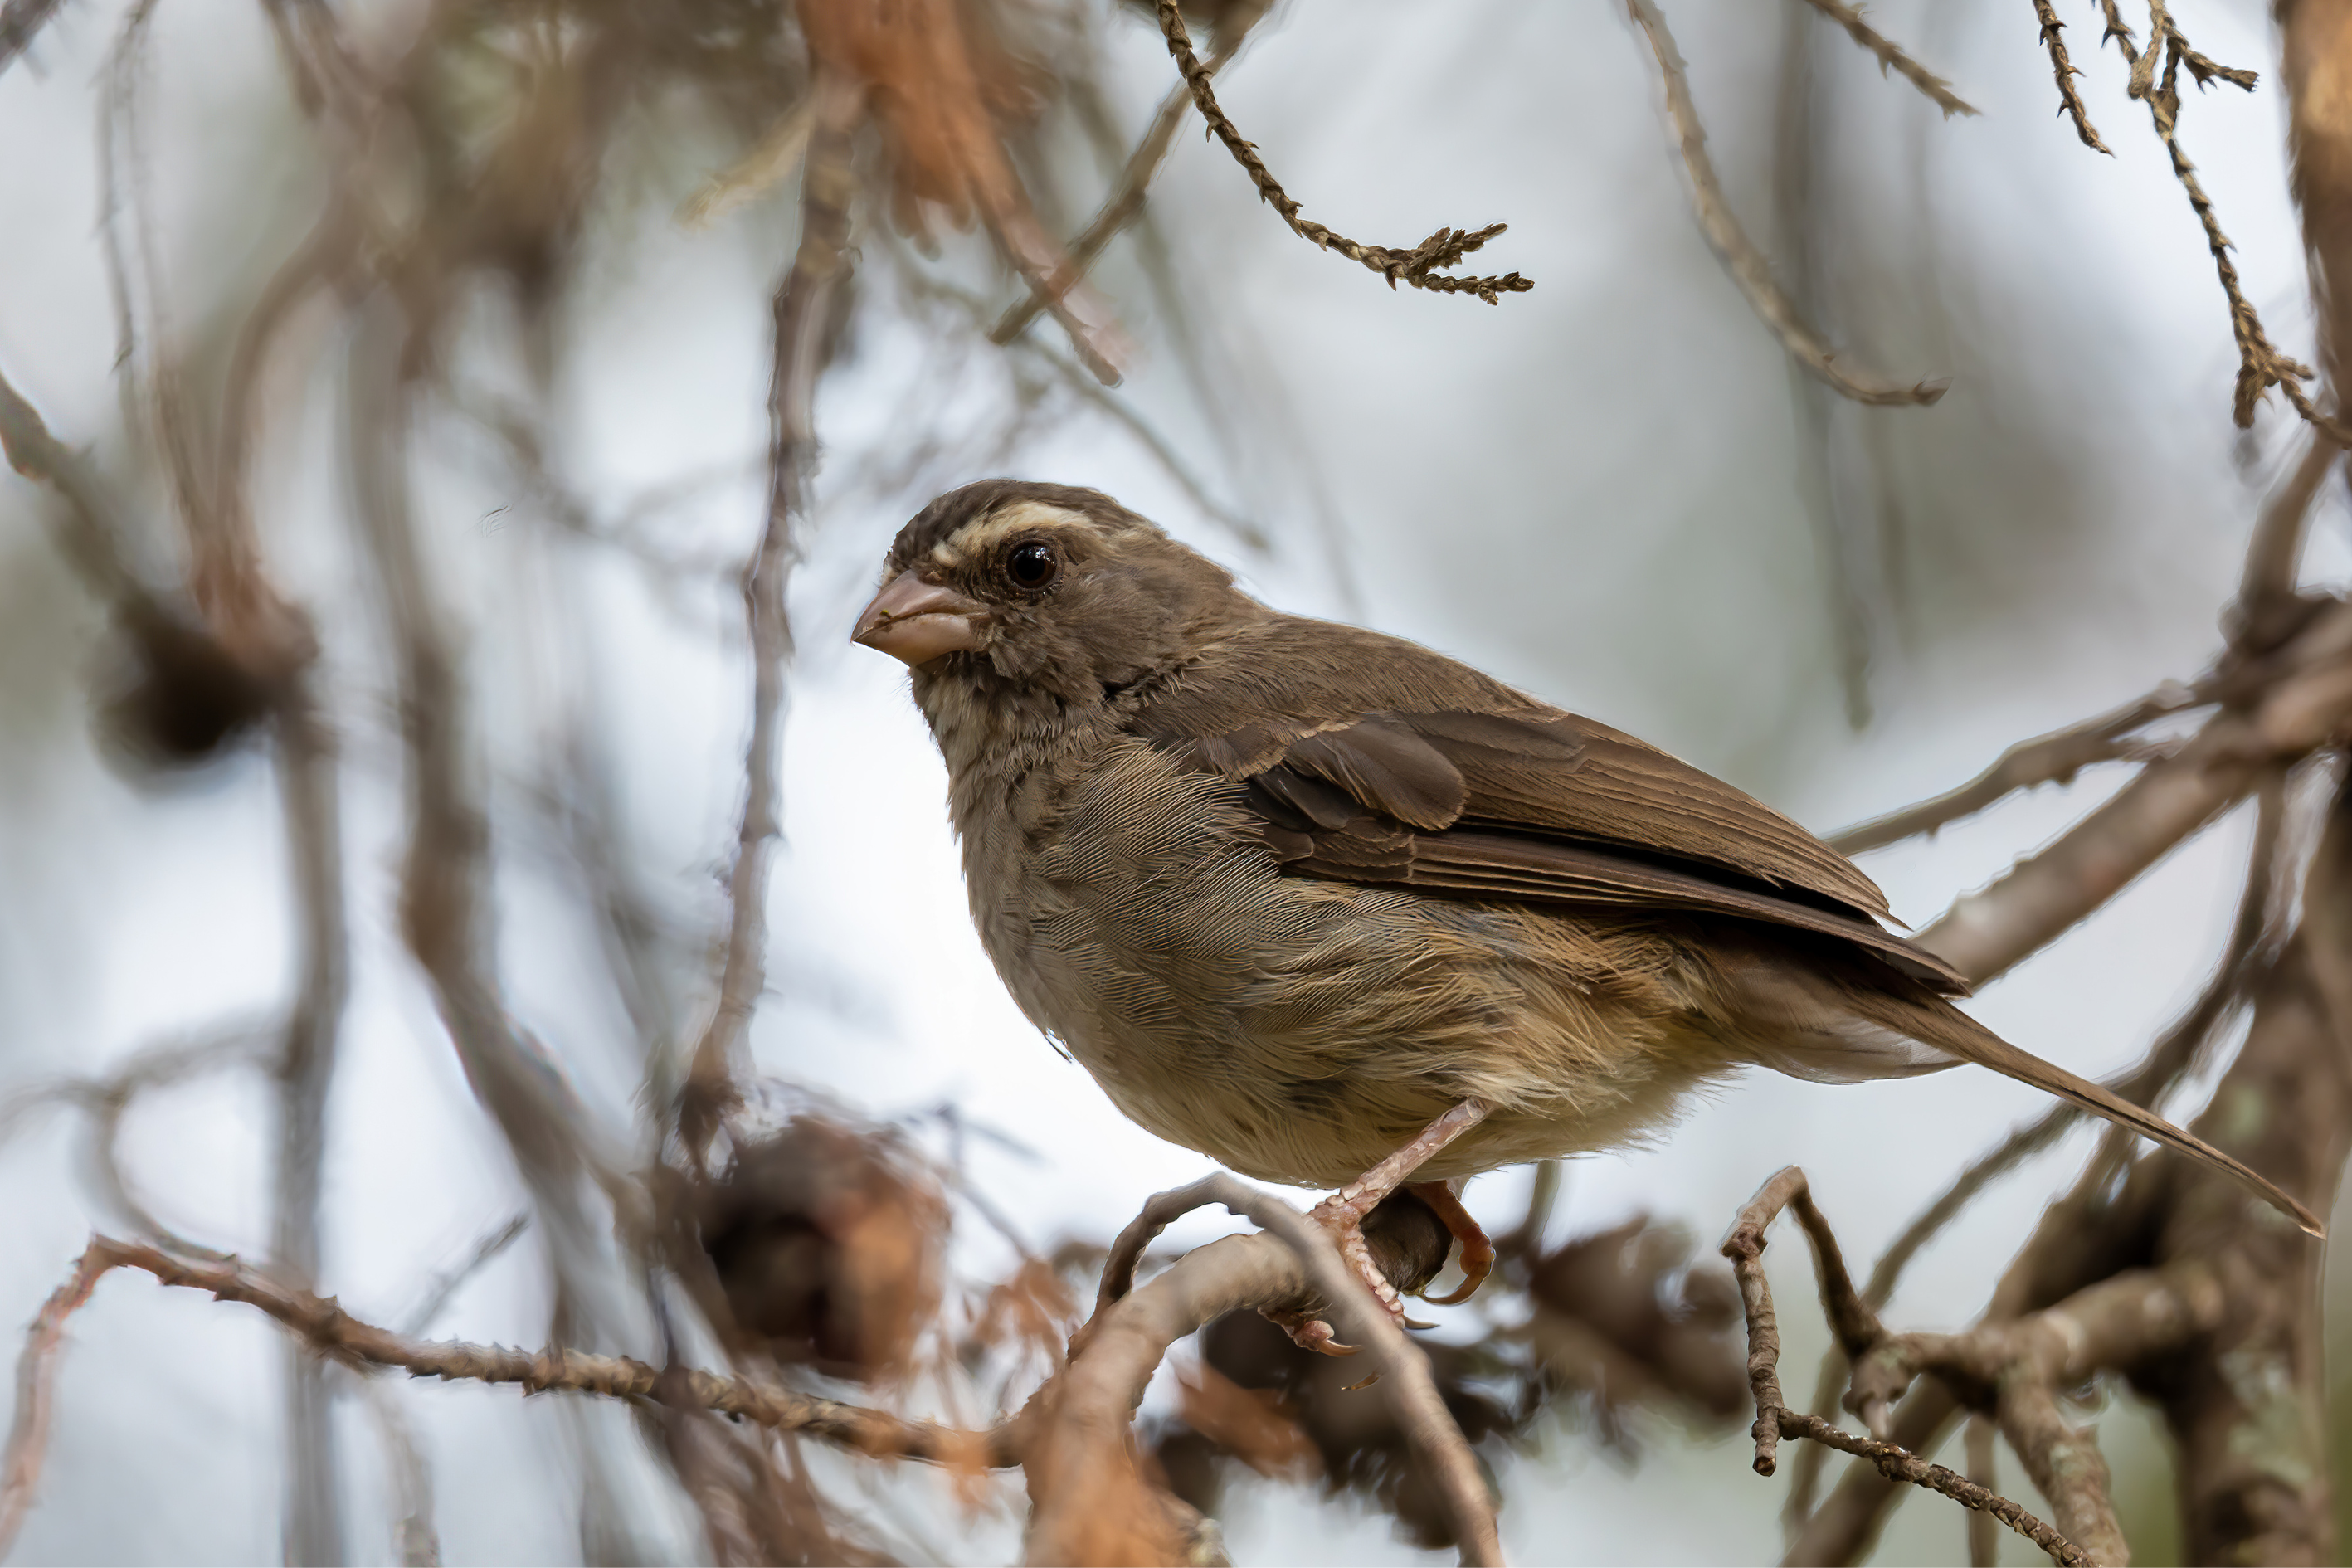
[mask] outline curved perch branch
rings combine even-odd
[[[1101,1501],[1107,1489],[1131,1484],[1127,1430],[1145,1385],[1171,1345],[1228,1310],[1289,1307],[1317,1296],[1344,1337],[1367,1348],[1391,1410],[1436,1485],[1466,1563],[1503,1563],[1491,1500],[1471,1449],[1437,1392],[1425,1357],[1346,1267],[1328,1237],[1289,1205],[1223,1173],[1152,1198],[1116,1243],[1107,1262],[1097,1315],[1081,1332],[1067,1372],[1032,1406],[1044,1405],[1025,1458],[1035,1508],[1030,1536],[1031,1562],[1100,1561]],[[1177,1216],[1213,1203],[1258,1225],[1267,1235],[1229,1237],[1192,1251],[1139,1290],[1128,1288],[1137,1261],[1152,1237]],[[1382,1259],[1391,1274],[1433,1272],[1428,1263]]]

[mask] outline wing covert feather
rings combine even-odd
[[[1422,647],[1358,628],[1277,616],[1236,633],[1142,701],[1130,721],[1131,730],[1246,786],[1245,798],[1278,858],[1299,874],[1421,887],[1434,893],[1711,913],[1769,921],[1851,942],[1939,990],[1965,990],[1965,982],[1940,961],[1874,923],[1888,912],[1882,892],[1857,868],[1795,823],[1738,790],[1617,730],[1547,706]]]

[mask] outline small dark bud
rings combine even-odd
[[[127,773],[152,773],[194,767],[220,757],[249,739],[266,719],[278,697],[278,683],[239,659],[196,622],[172,610],[145,605],[126,611],[117,622],[117,647],[96,691],[99,730],[105,748]]]

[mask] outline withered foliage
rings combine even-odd
[[[917,1339],[935,1320],[940,1304],[950,1217],[947,1200],[932,1173],[894,1132],[854,1128],[819,1116],[803,1114],[772,1133],[738,1148],[727,1168],[697,1194],[699,1237],[738,1329],[761,1340],[778,1361],[862,1381],[905,1375]]]

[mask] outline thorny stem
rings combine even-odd
[[[1860,46],[1878,58],[1883,72],[1891,69],[1904,77],[1941,109],[1946,118],[1978,115],[1979,111],[1951,91],[1949,81],[1933,73],[1870,26],[1861,11],[1841,0],[1809,0],[1818,12],[1840,25]]]
[[[1443,228],[1409,251],[1357,242],[1301,216],[1301,205],[1288,195],[1221,109],[1211,83],[1211,69],[1194,54],[1178,0],[1157,0],[1158,16],[1170,50],[1208,126],[1250,176],[1265,202],[1274,206],[1292,231],[1321,249],[1335,250],[1387,279],[1392,289],[1399,281],[1433,292],[1474,294],[1492,305],[1501,293],[1528,291],[1535,285],[1516,271],[1505,276],[1457,277],[1441,273],[1507,230],[1507,225],[1496,224],[1474,232]]]
[[[417,1377],[517,1385],[526,1393],[575,1392],[640,1403],[669,1398],[779,1431],[803,1432],[869,1457],[892,1457],[949,1466],[1005,1468],[1018,1464],[1023,1424],[1017,1419],[984,1431],[961,1431],[801,1394],[773,1384],[682,1368],[668,1373],[633,1358],[586,1353],[560,1347],[535,1352],[454,1341],[424,1342],[350,1316],[338,1304],[235,1259],[183,1258],[146,1244],[94,1237],[70,1276],[35,1321],[20,1363],[16,1414],[5,1459],[0,1459],[0,1525],[17,1522],[37,1480],[48,1415],[48,1394],[66,1319],[87,1300],[99,1279],[118,1267],[142,1270],[168,1286],[202,1289],[223,1300],[253,1306],[296,1332],[315,1353],[351,1367],[398,1369]],[[10,1538],[0,1529],[0,1552]]]
[[[71,1274],[46,1301],[31,1324],[18,1366],[15,1415],[5,1454],[0,1456],[0,1557],[9,1552],[34,1500],[53,1413],[55,1371],[62,1352],[66,1320],[87,1300],[100,1277],[112,1266],[93,1248],[79,1259]]]
[[[2040,24],[2040,37],[2049,55],[2062,101],[2062,111],[2070,117],[2084,145],[2104,153],[2112,154],[2090,121],[2073,79],[2081,74],[2073,65],[2063,38],[2063,24],[2051,0],[2033,0],[2035,13]]]

